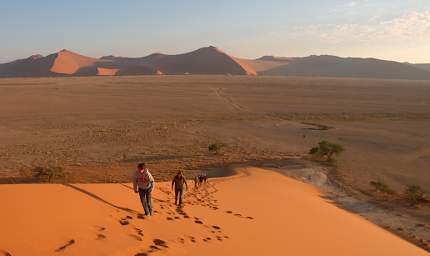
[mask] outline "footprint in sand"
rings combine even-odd
[[[149,249],[150,247],[150,252],[157,250],[162,250],[160,248],[154,245],[150,245]]]
[[[199,220],[195,220],[194,222],[198,224],[203,224],[203,222]]]
[[[139,236],[143,236],[143,230],[139,228],[135,228],[136,231]]]
[[[215,225],[211,227],[214,229],[218,230],[222,229],[218,226]]]
[[[96,240],[102,240],[106,239],[106,235],[102,233],[107,229],[104,227],[98,226],[94,226],[96,227],[98,232],[97,232],[96,236]]]
[[[189,238],[191,242],[196,243],[196,240],[194,236],[190,236]]]
[[[232,214],[237,217],[242,218],[246,218],[251,220],[255,219],[254,218],[250,216],[244,217],[242,214],[238,213],[233,213],[233,211],[229,210],[225,212],[228,214]]]
[[[66,244],[62,246],[57,249],[56,248],[56,252],[60,252],[64,250],[68,247],[76,243],[77,242],[73,239],[71,240],[69,240],[67,244],[66,242]]]
[[[129,221],[128,220],[123,218],[124,219],[119,220],[119,223],[124,226],[129,224]]]
[[[99,233],[98,235],[97,233],[97,237],[96,240],[102,240],[106,239],[106,236],[103,234]]]
[[[139,236],[134,234],[130,234],[128,235],[138,241],[143,241],[143,239]]]
[[[145,252],[143,252],[135,254],[135,256],[148,256],[149,254]]]
[[[167,244],[164,240],[158,239],[154,239],[153,242],[156,246],[160,246],[163,247],[168,248]]]
[[[1,255],[6,256],[12,256],[12,254],[4,250],[1,250],[0,248],[0,251]]]

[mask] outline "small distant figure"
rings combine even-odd
[[[182,205],[182,200],[184,185],[185,184],[187,191],[188,189],[188,187],[186,179],[182,171],[178,171],[176,175],[174,177],[171,185],[172,189],[172,191],[174,187],[175,195],[175,205],[183,206]],[[179,205],[178,203],[179,200]]]
[[[207,183],[207,178],[208,180],[207,174],[205,171],[202,175],[202,181],[203,183]]]
[[[199,184],[199,175],[197,175],[194,177],[194,181],[195,189],[197,189]]]
[[[151,194],[155,184],[154,178],[146,167],[145,163],[140,163],[137,165],[137,169],[134,175],[133,180],[133,187],[135,192],[139,194],[142,205],[146,216],[151,216],[152,214],[152,205]]]

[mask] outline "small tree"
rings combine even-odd
[[[324,140],[320,142],[319,142],[317,147],[314,147],[310,149],[309,154],[319,157],[324,158],[326,158],[328,162],[331,162],[335,160],[334,156],[337,156],[341,154],[344,150],[343,146],[338,144],[332,143]]]
[[[381,192],[386,194],[393,195],[395,193],[393,189],[391,189],[388,185],[381,181],[370,181],[370,186],[372,186],[376,192]]]
[[[410,203],[414,205],[424,202],[426,202],[425,194],[423,190],[419,186],[415,185],[410,185],[405,189],[404,194],[406,198]]]
[[[46,181],[50,183],[54,181],[55,179],[60,178],[64,178],[65,176],[64,170],[62,167],[52,166],[44,167],[38,166],[33,169],[34,175],[34,177],[39,178],[41,178]]]
[[[213,143],[208,146],[208,151],[212,153],[219,154],[220,154],[222,149],[226,146],[224,143]]]

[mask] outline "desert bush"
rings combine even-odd
[[[379,192],[392,195],[393,194],[395,193],[393,189],[391,189],[388,185],[381,181],[370,181],[370,186],[372,186],[376,192]]]
[[[208,146],[208,151],[212,153],[219,154],[220,154],[222,150],[226,145],[223,143],[213,143]]]
[[[319,157],[324,158],[329,162],[333,162],[335,160],[335,156],[339,155],[344,151],[344,147],[341,145],[323,140],[324,141],[319,142],[317,146],[310,149],[309,154]]]
[[[38,166],[33,169],[34,177],[43,179],[45,181],[50,183],[55,181],[57,179],[61,179],[66,177],[63,167],[54,166],[42,167],[43,166]]]
[[[409,202],[414,205],[421,203],[426,202],[425,194],[421,187],[416,185],[411,185],[407,187],[404,192],[405,197],[408,201]]]

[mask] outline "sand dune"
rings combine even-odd
[[[261,72],[272,69],[273,68],[287,64],[285,63],[287,62],[273,60],[247,59],[238,59],[241,63],[247,65],[257,72]]]
[[[127,65],[131,66],[136,65],[145,65],[150,66],[163,73],[164,74],[223,74],[246,75],[254,75],[257,73],[252,68],[214,47],[211,46],[198,49],[198,50],[183,54],[169,55],[158,53],[152,54],[148,56],[140,58],[108,57],[104,58],[115,62],[121,65]]]
[[[56,54],[52,54],[45,57],[43,57],[40,55],[33,55],[28,58],[24,59],[17,60],[9,63],[4,64],[0,64],[0,76],[23,77],[29,77],[36,76],[34,77],[54,76],[55,74],[50,70],[56,58]]]
[[[211,46],[199,49],[188,53],[175,55],[155,54],[139,58],[132,58],[108,56],[97,59],[80,55],[76,53],[66,50],[44,57],[39,55],[34,55],[26,59],[4,64],[0,64],[0,76],[35,76],[84,75],[88,76],[95,75],[148,75],[171,74],[221,74],[244,75],[256,75],[256,71],[249,65]]]
[[[0,185],[0,202],[2,206],[0,213],[0,251],[14,255],[50,255],[54,254],[73,255],[118,255],[209,255],[331,255],[373,255],[382,256],[429,255],[426,252],[357,216],[344,211],[324,200],[319,192],[310,186],[273,172],[254,168],[243,169],[238,176],[213,180],[196,192],[192,188],[185,196],[185,208],[177,209],[172,202],[172,196],[168,183],[158,183],[154,195],[155,216],[143,219],[139,216],[142,209],[129,184],[41,185]]]
[[[231,56],[213,46],[208,46],[188,53],[172,55],[156,53],[143,57],[135,58],[106,56],[99,59],[88,57],[66,50],[46,56],[34,55],[28,58],[0,65],[0,76],[17,77],[28,77],[32,76],[39,77],[47,76],[76,75],[82,76],[109,75],[149,75],[166,74],[170,75],[191,74],[207,74],[256,75],[297,76],[376,78],[393,79],[430,80],[429,64],[412,64],[368,58],[342,58],[334,56],[325,55],[294,58],[266,56],[256,59],[242,59]]]
[[[98,61],[97,59],[80,55],[78,54],[64,49],[64,50],[58,52],[53,65],[50,70],[55,73],[62,74],[70,75],[74,74],[83,68],[91,66]]]
[[[410,64],[413,66],[417,68],[424,69],[422,70],[429,71],[430,73],[430,64],[428,63],[424,63],[420,64]]]
[[[97,75],[104,76],[112,76],[117,74],[119,70],[120,69],[110,68],[106,68],[98,67],[97,70]]]
[[[288,60],[288,64],[275,67],[260,73],[263,75],[274,75],[297,76],[342,77],[372,78],[395,79],[428,80],[430,79],[430,72],[407,64],[392,61],[388,61],[370,58],[341,58],[336,56],[324,55],[317,56],[312,54],[312,56],[300,58],[292,58]]]

